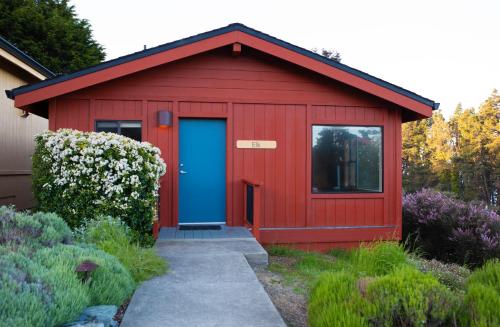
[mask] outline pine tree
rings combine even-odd
[[[479,152],[479,161],[478,174],[480,179],[482,199],[492,205],[498,204],[498,199],[500,187],[500,97],[497,90],[493,90],[492,94],[480,107],[477,114],[479,123],[481,128],[479,134],[480,147]]]
[[[426,145],[429,126],[429,120],[421,120],[403,124],[402,129],[402,151],[403,173],[403,188],[405,192],[413,192],[425,187],[430,187],[434,184],[435,178],[432,172],[430,158],[430,153]]]
[[[429,158],[431,167],[433,174],[437,179],[437,183],[436,188],[445,191],[451,191],[451,170],[452,149],[450,128],[444,118],[441,112],[438,111],[433,113],[431,120],[431,125],[428,131],[428,135],[426,141],[426,147],[429,152]]]
[[[477,111],[473,108],[465,109],[459,104],[448,123],[440,111],[434,112],[433,117],[429,119],[404,124],[402,132],[403,138],[403,187],[406,192],[416,191],[424,187],[430,187],[452,192],[458,197],[466,201],[479,200],[493,206],[498,206],[500,190],[500,96],[495,89],[487,100],[482,103]]]

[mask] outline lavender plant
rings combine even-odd
[[[473,267],[481,266],[485,261],[494,258],[500,258],[500,215],[479,203],[466,203],[439,192],[428,189],[424,189],[417,192],[405,195],[403,199],[403,235],[410,247],[419,249],[426,257],[448,262],[463,264]]]

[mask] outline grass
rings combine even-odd
[[[110,217],[100,217],[93,220],[87,221],[81,228],[76,231],[77,240],[94,245],[98,248],[114,256],[129,270],[135,281],[138,284],[153,277],[164,274],[168,268],[168,264],[164,259],[157,255],[154,249],[150,247],[142,247],[139,243],[132,241],[134,234],[121,220]]]
[[[403,247],[395,243],[381,242],[371,247],[361,247],[358,249],[350,251],[339,249],[335,249],[325,254],[314,252],[303,251],[281,246],[269,246],[267,250],[272,259],[269,268],[272,271],[282,275],[286,283],[293,286],[303,292],[308,293],[316,282],[320,275],[327,272],[338,272],[345,271],[359,277],[368,276],[379,276],[391,271],[400,266],[409,264],[406,253]]]
[[[165,260],[156,254],[154,248],[143,248],[136,243],[132,243],[126,242],[122,243],[118,243],[114,241],[103,241],[98,244],[99,248],[104,251],[115,256],[130,272],[136,282],[140,283],[156,276],[164,274],[168,270],[168,265]]]
[[[286,284],[293,287],[296,292],[300,294],[308,293],[316,281],[320,274],[326,271],[332,270],[336,268],[335,259],[333,256],[312,252],[302,251],[280,246],[269,246],[267,250],[272,259],[269,268],[270,271],[281,274]]]

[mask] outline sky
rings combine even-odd
[[[106,48],[107,60],[143,49],[144,45],[151,47],[238,22],[307,49],[318,48],[329,48],[340,52],[343,63],[412,91],[440,103],[445,117],[451,115],[459,102],[465,107],[478,107],[491,93],[493,89],[500,89],[500,0],[413,0],[363,0],[326,1],[230,0],[211,0],[203,1],[181,0],[71,0],[79,17],[87,19],[91,23],[95,39]]]

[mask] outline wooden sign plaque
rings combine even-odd
[[[273,140],[237,140],[236,145],[237,148],[244,149],[276,149],[277,145],[277,142]]]

